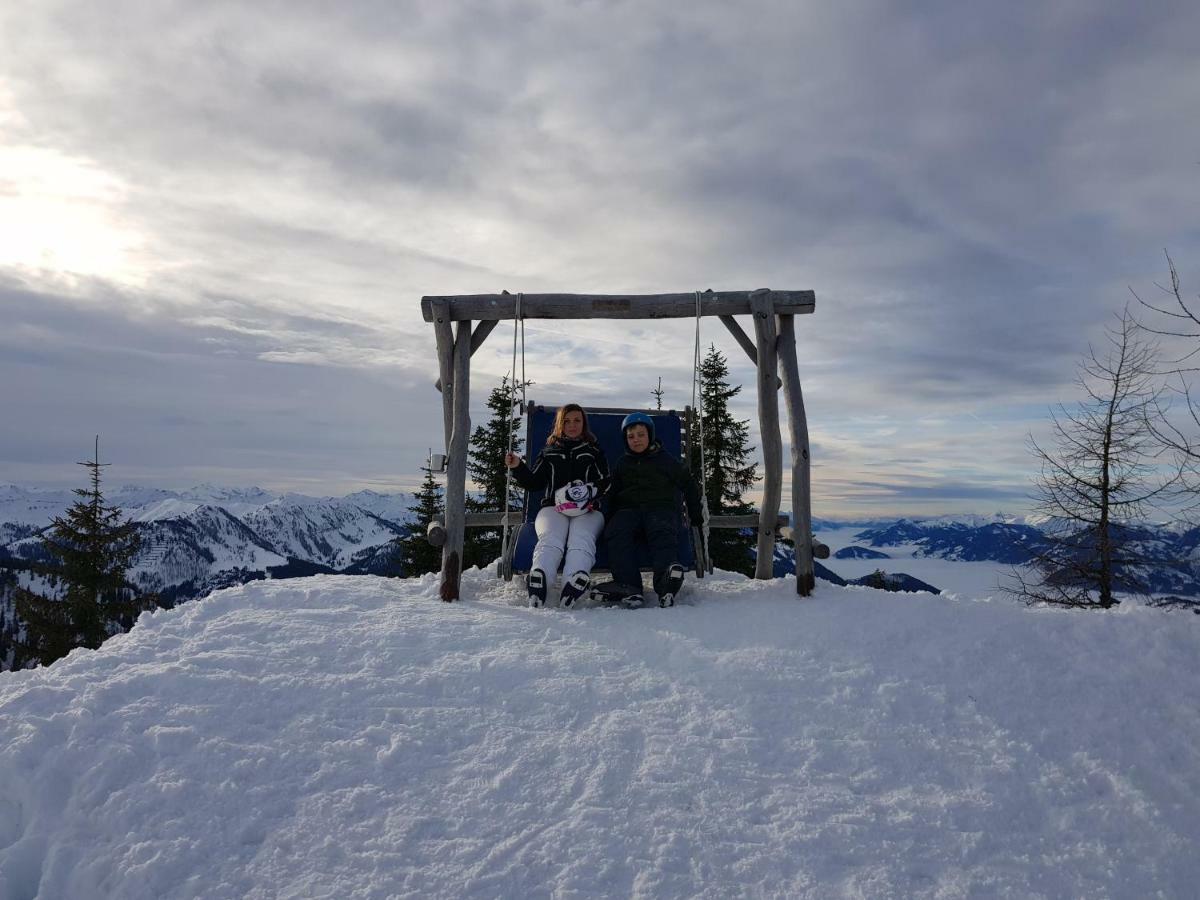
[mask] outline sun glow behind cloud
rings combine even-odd
[[[120,181],[84,159],[70,157],[52,150],[29,146],[0,146],[0,265],[28,271],[101,278],[121,284],[142,285],[146,277],[135,260],[144,239],[121,221],[118,208],[128,189]]]

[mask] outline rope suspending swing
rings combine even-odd
[[[518,331],[520,335],[521,376],[520,380],[521,396],[521,412],[525,412],[527,403],[526,396],[525,344],[524,333],[523,293],[519,292],[516,297],[514,314],[513,357],[510,372],[511,377],[508,412],[508,431],[507,454],[513,454],[514,434],[512,408],[512,401],[515,397],[517,383],[516,374]],[[504,508],[504,515],[502,528],[501,561],[502,566],[510,565],[511,556],[509,547],[511,536],[509,519],[512,478],[512,469],[506,465]]]

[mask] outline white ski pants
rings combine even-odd
[[[595,562],[596,543],[604,525],[604,518],[601,512],[593,510],[579,516],[570,517],[561,513],[553,507],[547,506],[540,510],[535,519],[535,529],[538,539],[532,555],[531,568],[540,569],[545,572],[548,582],[552,582],[565,555],[564,576],[568,577],[579,571],[590,572]]]

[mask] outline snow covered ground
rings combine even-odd
[[[695,897],[1194,897],[1200,874],[1200,616],[1127,604],[1107,613],[1032,609],[1006,600],[888,593],[820,584],[813,598],[797,600],[792,579],[761,583],[728,574],[690,584],[685,605],[666,610],[527,610],[518,587],[476,570],[464,576],[465,602],[449,606],[437,601],[435,581],[333,576],[250,584],[141,619],[132,632],[47,668],[0,674],[0,897],[11,900],[74,898]]]

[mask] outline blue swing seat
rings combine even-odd
[[[510,572],[525,573],[529,571],[537,538],[534,523],[544,492],[526,490],[525,495],[524,519],[517,535],[509,535],[512,548]],[[612,468],[625,452],[625,446],[620,426],[625,416],[636,410],[588,409],[588,423]],[[654,421],[656,438],[668,452],[684,460],[684,425],[680,415],[674,410],[644,410]],[[526,455],[531,466],[552,431],[556,408],[530,404],[527,409]],[[678,542],[678,562],[703,577],[704,565],[696,570],[692,529],[682,516],[683,500],[680,496],[681,520]],[[597,556],[593,572],[609,572],[607,547],[602,535],[597,545]],[[643,546],[639,548],[639,567],[646,572],[651,569],[649,550]]]

